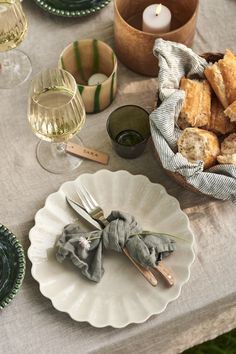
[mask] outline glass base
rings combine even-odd
[[[32,67],[31,62],[28,56],[20,50],[16,49],[4,52],[0,52],[0,89],[9,89],[14,88],[19,85],[25,82],[29,77],[32,71]]]
[[[50,172],[57,174],[64,174],[73,171],[78,168],[81,164],[83,160],[78,157],[73,156],[65,152],[64,148],[66,144],[61,144],[51,143],[41,140],[38,144],[36,150],[36,156],[39,163],[44,169]],[[79,145],[83,145],[82,140],[78,136],[74,136],[70,141],[71,142]]]

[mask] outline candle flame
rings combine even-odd
[[[159,16],[162,10],[162,4],[159,4],[156,9],[156,16]]]

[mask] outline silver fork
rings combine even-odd
[[[92,218],[100,222],[104,227],[110,222],[105,218],[104,213],[102,209],[96,201],[83,185],[80,184],[77,191],[85,209],[89,213]],[[157,286],[157,280],[153,274],[149,269],[145,268],[135,261],[130,255],[126,247],[122,249],[124,253],[130,260],[140,272],[153,286]],[[160,261],[157,266],[154,267],[154,270],[158,271],[166,281],[169,286],[173,286],[175,282],[174,277],[171,270],[167,267],[163,261]]]
[[[96,220],[102,224],[102,226],[105,226],[109,224],[108,220],[105,218],[104,213],[102,209],[91,195],[84,186],[80,184],[77,190],[77,192],[85,209],[92,218]],[[124,253],[139,271],[152,286],[156,286],[157,284],[157,280],[154,275],[151,271],[145,268],[135,261],[129,254],[128,250],[126,248],[122,248]]]

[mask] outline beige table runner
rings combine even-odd
[[[1,312],[0,353],[8,354],[83,353],[126,353],[175,354],[195,344],[216,336],[236,326],[236,282],[235,207],[229,202],[220,202],[188,192],[167,177],[156,160],[150,143],[143,156],[135,160],[125,160],[117,157],[112,150],[105,128],[106,120],[110,112],[118,106],[128,103],[138,104],[146,108],[152,107],[155,97],[156,80],[137,75],[119,64],[119,91],[114,103],[105,111],[97,115],[88,116],[85,128],[80,132],[86,146],[108,152],[111,156],[108,168],[113,171],[123,168],[134,174],[145,174],[151,181],[163,184],[170,194],[178,198],[182,207],[189,216],[192,228],[196,236],[196,247],[197,257],[192,269],[191,279],[184,287],[179,299],[170,304],[161,315],[151,317],[146,323],[138,325],[131,325],[121,330],[110,328],[96,329],[85,323],[74,322],[69,316],[54,309],[50,301],[42,296],[37,283],[32,278],[30,272],[30,262],[27,262],[27,272],[23,286],[12,304]],[[43,205],[47,196],[58,189],[63,181],[75,179],[78,174],[86,172],[95,172],[103,166],[87,161],[83,162],[78,173],[62,176],[57,176],[44,171],[38,164],[35,157],[35,148],[37,140],[31,132],[26,119],[27,94],[29,82],[12,91],[1,91],[0,100],[0,145],[1,167],[0,171],[1,193],[0,222],[9,227],[19,237],[26,251],[29,245],[28,233],[33,224],[34,215]],[[24,0],[23,5],[29,17],[29,34],[21,48],[31,56],[34,74],[46,67],[55,66],[60,52],[69,43],[75,39],[94,37],[104,40],[113,46],[113,9],[111,4],[97,15],[84,19],[64,19],[50,16],[37,7],[32,0]],[[236,11],[236,0],[202,0],[194,48],[199,53],[210,51],[224,51],[227,46],[236,52],[236,23],[234,19]]]

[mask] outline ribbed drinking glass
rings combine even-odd
[[[23,40],[27,31],[28,25],[27,20],[22,8],[20,0],[0,0],[0,88],[12,88],[24,82],[29,76],[32,70],[31,62],[27,55],[21,51],[15,49]]]
[[[56,69],[48,69],[38,74],[32,81],[29,94],[28,113],[28,120],[35,135],[41,139],[37,147],[36,155],[38,160],[42,167],[51,172],[56,173],[65,173],[75,169],[79,166],[82,160],[76,157],[69,155],[66,151],[66,144],[68,140],[78,144],[82,145],[82,141],[76,134],[80,131],[84,124],[86,115],[84,106],[74,78],[71,74],[64,70],[55,68]]]

